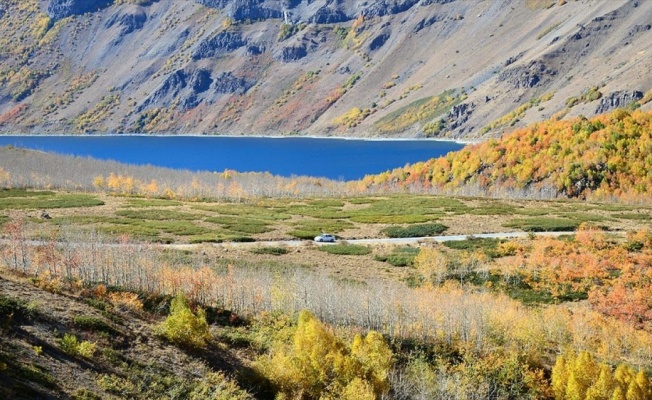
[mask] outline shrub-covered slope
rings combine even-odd
[[[330,1],[138,0],[7,0],[0,3],[0,133],[124,133],[297,134],[344,136],[395,136],[462,137],[495,136],[507,128],[559,115],[593,115],[642,101],[652,86],[649,72],[652,37],[652,2],[623,0],[599,1],[548,0],[470,1],[462,0]]]
[[[379,175],[366,177],[363,182],[367,185],[431,186],[452,191],[472,187],[498,194],[515,189],[545,191],[551,194],[572,197],[593,197],[648,198],[652,185],[652,112],[632,111],[621,110],[588,119],[581,117],[561,121],[551,120],[520,129],[501,138],[470,146],[441,158],[419,163]]]

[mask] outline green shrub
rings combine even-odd
[[[100,400],[103,398],[90,390],[84,388],[80,388],[72,395],[72,399],[75,400]]]
[[[491,256],[495,256],[496,251],[499,244],[504,241],[500,239],[490,238],[474,238],[470,238],[465,240],[453,241],[449,241],[443,242],[443,245],[449,248],[459,250],[471,251],[475,251],[479,250]]]
[[[70,355],[75,357],[79,356],[85,358],[92,358],[95,352],[96,348],[96,344],[88,341],[82,341],[80,342],[76,336],[71,334],[64,334],[63,338],[59,339],[59,345],[61,350],[66,353]]]
[[[429,224],[419,224],[406,227],[396,226],[391,226],[384,229],[380,232],[391,238],[399,238],[422,237],[438,235],[444,232],[448,227],[439,223],[431,223]]]
[[[341,255],[366,255],[371,253],[371,249],[365,246],[358,245],[340,244],[330,245],[320,246],[319,250],[326,252],[330,254]]]
[[[43,196],[35,196],[28,198],[17,198],[13,197],[5,198],[0,198],[0,209],[44,209],[65,208],[88,207],[99,206],[104,205],[104,202],[91,195],[83,194],[65,194],[67,195]]]
[[[513,219],[503,224],[503,227],[512,228],[517,228],[526,231],[534,232],[555,231],[572,231],[576,230],[580,223],[576,221],[568,219],[550,218],[525,218],[523,219]]]
[[[274,255],[278,256],[286,254],[289,252],[286,248],[281,247],[269,246],[264,246],[266,247],[262,247],[256,248],[251,250],[252,253],[257,254],[265,254]]]
[[[404,248],[399,248],[388,254],[375,256],[374,259],[378,261],[385,262],[393,266],[400,267],[412,266],[414,262],[414,259],[419,252],[419,248],[403,247]]]
[[[16,369],[13,372],[19,377],[27,381],[32,382],[39,384],[48,388],[56,388],[56,381],[54,377],[46,370],[42,366],[38,365],[23,365],[17,364],[12,367]]]
[[[23,301],[3,296],[0,296],[0,329],[8,329],[15,323],[19,323],[19,322],[33,319],[36,315],[36,311],[30,307]]]
[[[170,341],[178,345],[194,348],[200,348],[205,346],[209,336],[209,330],[204,310],[200,309],[195,314],[191,309],[185,297],[178,295],[172,300],[170,308],[170,314],[162,324],[158,328],[160,334]]]
[[[246,400],[253,399],[253,397],[245,391],[241,389],[238,385],[229,379],[221,372],[211,372],[206,375],[202,381],[195,385],[192,390],[188,395],[188,400]]]
[[[75,316],[73,319],[73,324],[80,329],[95,332],[102,332],[106,333],[110,335],[114,335],[118,333],[115,329],[103,320],[99,318],[91,316]]]

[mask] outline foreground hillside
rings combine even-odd
[[[113,217],[94,218],[87,214],[105,206],[95,195],[6,189],[0,192],[0,227],[0,398],[271,399],[315,400],[320,399],[469,399],[603,399],[652,400],[652,304],[650,300],[652,253],[649,208],[602,204],[565,215],[592,221],[634,220],[639,227],[624,234],[604,232],[586,224],[560,239],[533,236],[517,240],[473,239],[443,244],[425,241],[416,246],[311,245],[291,246],[212,244],[177,246],[160,244],[158,238],[137,236],[139,232],[172,229],[178,235],[204,227],[201,215],[212,215],[211,221],[238,229],[260,228],[254,220],[270,214],[270,203],[218,204],[118,197]],[[445,212],[466,212],[473,220],[495,212],[539,216],[539,221],[560,221],[542,217],[542,206],[516,208],[493,202],[466,208],[459,199],[404,196],[400,198],[350,198],[347,210],[390,210],[386,201],[412,205],[437,204]],[[287,202],[285,216],[310,211],[337,215],[339,206],[332,198]],[[407,227],[418,228],[413,215],[397,214]],[[46,204],[51,207],[52,219],[32,215]],[[551,207],[577,207],[589,205],[549,202]],[[76,212],[64,221],[58,217],[66,207]],[[127,231],[104,230],[109,220]],[[153,219],[128,221],[134,214]]]
[[[499,134],[505,128],[557,116],[592,115],[642,102],[652,85],[649,69],[652,61],[652,1],[545,0],[473,1],[462,0],[320,1],[138,0],[26,0],[0,2],[0,132],[16,133],[136,132],[141,133],[294,134],[381,136],[476,137]]]
[[[617,110],[611,113],[588,119],[581,117],[560,121],[552,120],[534,124],[501,137],[451,153],[444,157],[402,168],[380,175],[366,177],[363,181],[367,187],[388,185],[426,187],[434,187],[441,190],[464,191],[470,188],[505,196],[514,191],[529,192],[535,195],[548,192],[549,196],[636,199],[648,201],[652,184],[652,112]]]

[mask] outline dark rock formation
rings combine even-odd
[[[221,32],[211,38],[207,39],[200,43],[197,49],[194,53],[192,57],[194,60],[198,60],[217,56],[218,55],[228,53],[246,45],[247,41],[237,32],[227,32]]]
[[[207,7],[219,9],[224,8],[229,2],[229,0],[195,0],[195,2],[203,5]]]
[[[110,28],[115,25],[119,25],[121,28],[121,34],[124,35],[131,33],[136,30],[142,29],[147,20],[147,15],[143,12],[137,12],[135,13],[127,13],[125,14],[117,13],[110,17],[105,24],[105,28]]]
[[[74,15],[80,15],[89,12],[93,12],[109,6],[113,3],[113,0],[50,0],[50,1],[47,7],[47,14],[55,21]]]
[[[193,92],[198,94],[207,91],[210,87],[213,81],[213,80],[209,71],[202,69],[194,71],[188,79],[189,86],[190,86]]]
[[[230,72],[224,72],[217,77],[214,82],[213,86],[213,90],[217,93],[243,94],[253,86],[253,83],[248,81],[244,78],[235,76]]]
[[[339,23],[347,21],[352,19],[352,17],[348,16],[341,10],[331,7],[326,6],[317,10],[309,20],[310,22],[320,24],[324,24]]]
[[[247,54],[254,56],[259,55],[265,52],[265,47],[258,45],[249,45],[247,48]]]
[[[435,24],[437,22],[441,21],[442,17],[436,15],[431,17],[422,19],[413,29],[413,33],[417,33],[423,29]]]
[[[421,1],[419,0],[382,0],[380,1],[373,1],[364,9],[362,13],[367,17],[383,16],[388,15],[400,13],[408,10]]]
[[[289,62],[296,61],[307,56],[307,50],[305,46],[301,45],[302,46],[292,46],[284,47],[281,51],[276,57],[279,60],[283,62]]]
[[[434,4],[445,4],[450,3],[455,1],[457,0],[422,0],[420,4],[422,6],[426,6]]]
[[[505,82],[515,89],[529,88],[533,88],[552,76],[556,75],[556,71],[547,68],[543,62],[536,60],[528,64],[528,65],[515,67],[502,72],[498,77],[498,81]]]
[[[629,105],[633,102],[639,100],[644,97],[642,91],[617,91],[611,93],[607,96],[603,96],[600,101],[600,103],[596,109],[596,114],[601,114],[617,108],[627,107]]]
[[[4,16],[5,12],[5,11],[2,5],[0,5],[0,18],[2,18]]]
[[[274,18],[282,19],[286,11],[293,21],[306,21],[321,24],[341,23],[355,19],[361,14],[370,17],[390,15],[406,11],[418,4],[426,5],[433,4],[445,4],[456,0],[393,0],[345,2],[341,0],[322,0],[324,4],[313,5],[314,0],[285,0],[280,2],[269,0],[194,0],[201,5],[222,10],[225,14],[237,21],[256,20],[264,20]],[[306,7],[298,7],[303,4]]]
[[[369,49],[370,51],[374,51],[382,47],[390,37],[391,33],[387,31],[382,33],[377,36],[371,41],[369,45]]]
[[[263,7],[262,5],[256,4],[260,2],[256,0],[233,0],[225,10],[230,17],[237,21],[258,20],[262,20],[278,18],[282,18],[283,14],[280,10]]]
[[[453,106],[451,110],[446,117],[446,123],[448,130],[453,130],[463,125],[470,117],[475,107],[475,103],[463,103],[458,105]]]
[[[190,72],[182,70],[178,70],[168,76],[161,86],[139,107],[139,112],[151,105],[155,105],[159,106],[171,103],[175,98],[179,98],[179,106],[184,110],[192,109],[201,103],[202,99],[198,96],[209,90],[214,81],[209,71],[203,69],[200,69]]]
[[[160,87],[145,101],[141,107],[141,110],[151,104],[159,104],[165,97],[176,97],[182,89],[187,86],[186,78],[188,77],[184,70],[178,70],[168,76]]]
[[[628,33],[628,36],[632,36],[652,30],[652,25],[648,24],[646,25],[636,25],[632,27]]]
[[[504,66],[506,67],[521,59],[524,54],[524,52],[522,52],[514,56],[510,57],[505,61]]]

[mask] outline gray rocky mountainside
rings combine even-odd
[[[11,133],[136,133],[287,135],[478,138],[501,135],[506,129],[539,120],[602,113],[617,107],[651,107],[652,87],[652,0],[281,0],[0,0],[0,132]]]

